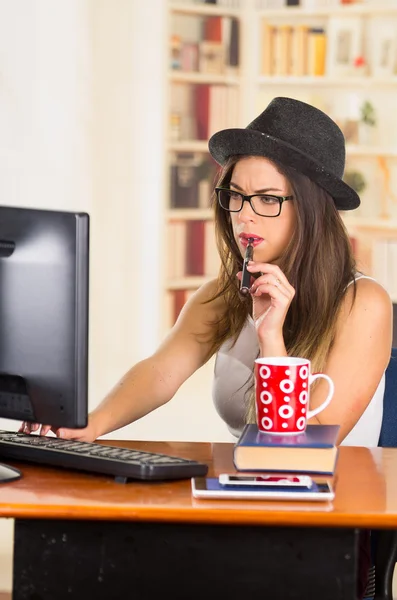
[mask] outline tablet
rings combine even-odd
[[[331,483],[327,481],[313,479],[312,487],[303,489],[298,487],[288,486],[283,487],[278,485],[273,487],[267,486],[259,486],[257,487],[241,485],[225,486],[220,483],[218,478],[211,478],[197,477],[191,479],[192,496],[196,498],[213,499],[239,499],[262,500],[317,501],[329,501],[334,499],[335,494]]]

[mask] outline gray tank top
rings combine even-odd
[[[219,350],[216,356],[212,392],[214,405],[218,413],[235,437],[239,436],[245,424],[245,417],[253,383],[253,364],[259,353],[259,347],[253,318],[249,317],[233,347],[231,340],[226,341]],[[370,447],[378,445],[383,413],[383,401],[385,381],[384,373],[375,394],[357,423],[343,441],[341,445],[366,446]],[[369,278],[360,274],[355,279]]]

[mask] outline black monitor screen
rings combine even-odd
[[[85,213],[79,213],[8,207],[0,207],[0,417],[67,427],[84,427],[87,421],[88,371],[88,284],[89,262],[89,216]]]

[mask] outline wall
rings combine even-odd
[[[91,220],[90,342],[89,405],[93,408],[131,364],[148,355],[159,342],[162,273],[156,270],[163,242],[164,146],[166,16],[164,1],[134,2],[126,0],[0,0],[0,196],[3,204],[47,208],[89,211]],[[109,437],[144,439],[218,440],[231,439],[210,403],[211,363],[184,385],[170,404]],[[0,590],[11,589],[12,520],[0,522]],[[0,428],[16,428],[18,423],[0,420]]]

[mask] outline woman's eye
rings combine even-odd
[[[265,196],[259,196],[260,199],[262,203],[267,204],[274,204],[278,202],[277,198],[276,198],[272,196],[267,196],[267,195]]]

